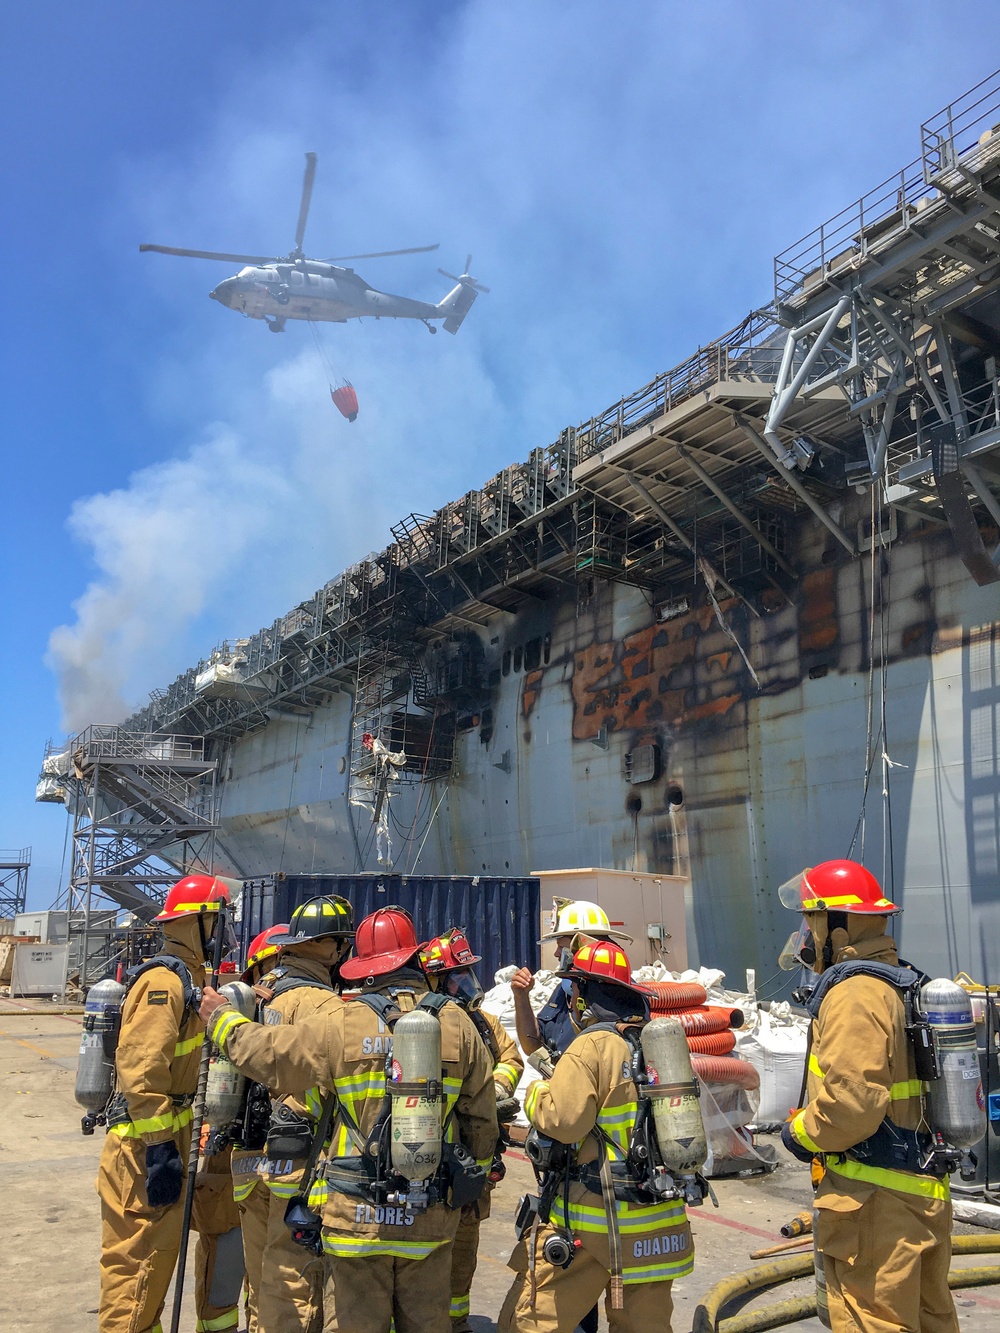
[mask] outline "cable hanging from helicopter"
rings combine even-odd
[[[308,321],[316,348],[320,363],[327,376],[329,392],[333,403],[347,420],[352,423],[358,418],[359,406],[356,390],[349,380],[337,375],[314,321]]]

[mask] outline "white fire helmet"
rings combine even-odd
[[[540,943],[553,941],[562,936],[587,935],[593,937],[616,939],[632,943],[632,937],[624,932],[612,928],[606,912],[595,903],[584,900],[570,900],[554,897],[550,930],[541,937]]]

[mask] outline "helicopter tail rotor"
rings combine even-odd
[[[470,254],[466,258],[465,271],[460,275],[455,275],[440,268],[437,270],[440,274],[455,282],[460,283],[463,287],[471,289],[476,293],[489,294],[490,289],[471,276],[472,255]]]

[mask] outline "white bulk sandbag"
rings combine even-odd
[[[786,1003],[774,1003],[770,1010],[758,1009],[753,1025],[736,1033],[737,1043],[736,1054],[753,1065],[760,1075],[760,1103],[757,1116],[758,1124],[784,1122],[797,1106],[801,1088],[807,1045],[808,1019],[795,1015]]]

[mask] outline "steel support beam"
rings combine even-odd
[[[690,553],[704,564],[719,585],[725,589],[729,595],[741,601],[747,602],[726,579],[714,569],[705,557],[696,551],[692,542],[634,473],[625,471],[625,476],[635,491],[661,522]]]
[[[796,577],[794,570],[768,539],[730,498],[715,480],[688,452],[683,446],[678,444],[675,448],[678,455],[690,469],[775,562],[784,571],[791,577]]]
[[[788,486],[807,506],[848,552],[853,557],[859,554],[853,542],[821,505],[808,491],[795,474],[784,467],[752,423],[739,413],[734,413],[733,419],[746,436],[758,449],[773,469]]]

